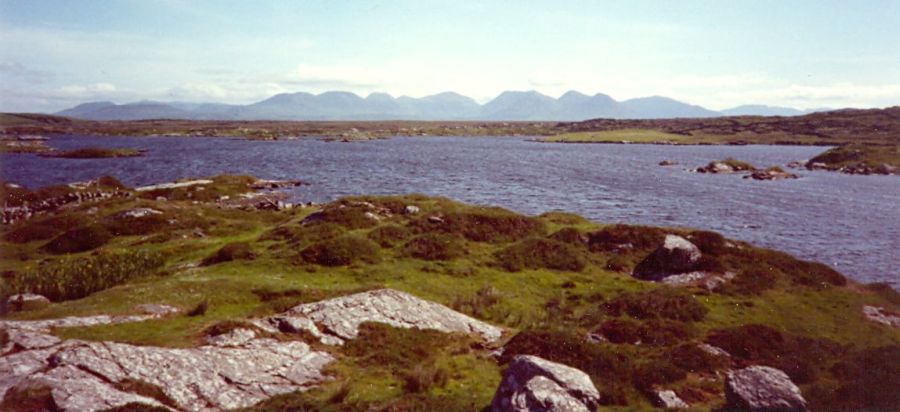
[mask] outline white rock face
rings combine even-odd
[[[890,312],[883,308],[879,307],[867,305],[863,307],[863,313],[867,319],[879,323],[896,328],[900,328],[900,315]]]
[[[306,330],[325,344],[342,344],[345,340],[356,338],[360,324],[367,322],[378,322],[401,328],[429,329],[449,333],[456,332],[477,334],[487,341],[495,341],[501,337],[501,329],[455,311],[445,306],[418,298],[406,293],[390,289],[379,289],[313,303],[299,305],[282,314],[254,323],[265,330]]]
[[[599,404],[599,393],[586,373],[575,368],[545,360],[535,356],[521,355],[514,358],[507,369],[492,401],[491,408],[492,412],[590,412],[595,410]]]
[[[698,247],[683,237],[667,233],[663,244],[636,266],[634,270],[634,276],[641,279],[659,281],[669,276],[691,272],[702,256],[701,252]],[[695,272],[700,274],[703,272]],[[695,279],[687,279],[691,281]]]
[[[157,190],[164,189],[171,189],[175,188],[188,187],[198,185],[207,185],[213,183],[213,180],[200,179],[194,180],[181,182],[165,183],[140,187],[133,189],[138,192],[147,191]]]
[[[782,370],[766,366],[751,366],[743,369],[729,372],[725,384],[726,403],[725,410],[732,410],[768,411],[773,410],[794,410],[807,411],[807,404],[799,389]]]
[[[41,321],[1,321],[0,327],[7,332],[9,342],[0,355],[0,399],[12,388],[21,389],[36,386],[50,387],[54,402],[64,411],[90,411],[101,410],[136,402],[163,407],[157,400],[117,389],[114,384],[125,380],[136,380],[157,386],[182,409],[195,411],[220,410],[247,407],[275,395],[304,389],[325,380],[320,370],[334,358],[325,352],[312,351],[306,343],[295,341],[282,342],[271,339],[258,339],[250,329],[236,329],[230,333],[211,338],[210,345],[186,349],[139,346],[110,342],[63,341],[49,334],[50,328],[144,321],[170,313],[173,308],[155,304],[156,315],[112,317],[104,315],[88,317],[73,317]]]
[[[661,406],[667,409],[686,409],[690,406],[680,398],[674,391],[670,390],[662,390],[657,392],[658,401]]]

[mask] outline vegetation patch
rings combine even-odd
[[[55,411],[61,410],[54,400],[51,387],[44,385],[36,385],[38,386],[14,387],[8,389],[0,404],[0,409],[11,412]]]
[[[410,238],[411,234],[410,230],[403,226],[392,224],[384,224],[370,231],[367,236],[371,240],[377,243],[381,246],[387,248],[393,247],[406,241]]]
[[[84,226],[87,221],[85,218],[74,213],[68,213],[60,215],[23,221],[17,225],[3,236],[4,240],[14,243],[26,243],[41,240],[47,240],[52,238],[64,231],[70,230],[80,226]]]
[[[555,240],[543,238],[529,238],[505,248],[495,253],[496,262],[507,271],[519,271],[525,269],[545,269],[569,271],[582,271],[587,263],[583,252],[573,245]]]
[[[403,249],[403,253],[408,256],[420,259],[433,261],[442,260],[450,260],[464,256],[466,252],[465,240],[458,235],[443,233],[426,233],[415,237],[405,244]]]
[[[331,205],[318,212],[315,213],[309,217],[309,224],[316,224],[322,222],[333,223],[347,228],[352,230],[357,229],[370,228],[377,225],[378,221],[370,208],[361,203],[357,204],[345,204],[341,203],[336,205]]]
[[[96,224],[90,224],[69,230],[58,236],[43,246],[43,250],[52,254],[60,254],[77,253],[92,250],[104,245],[112,239],[113,235],[103,226]]]
[[[333,223],[325,222],[308,225],[286,225],[277,227],[263,234],[259,240],[276,240],[287,241],[291,244],[306,244],[335,238],[347,233],[347,231],[343,226]]]
[[[578,229],[574,227],[565,227],[549,235],[549,238],[556,241],[570,244],[582,246],[587,243],[587,236]]]
[[[683,322],[660,319],[652,319],[642,322],[626,318],[621,319],[610,319],[601,324],[597,331],[612,343],[621,344],[642,344],[654,346],[669,346],[690,339],[694,334],[693,329],[687,324]]]
[[[646,319],[661,318],[686,322],[700,321],[705,317],[709,310],[688,293],[679,289],[667,287],[662,287],[644,292],[624,292],[602,305],[608,314],[615,316],[625,314],[638,319]]]
[[[299,255],[302,262],[308,263],[312,263],[324,266],[341,266],[348,265],[355,262],[373,262],[378,259],[379,251],[378,245],[368,239],[352,234],[348,234],[336,238],[325,240],[315,243],[301,251]]]
[[[103,252],[83,257],[58,259],[41,265],[32,270],[26,271],[14,280],[15,288],[21,293],[34,293],[42,295],[55,302],[82,298],[91,294],[126,282],[131,279],[149,274],[159,269],[165,261],[161,253],[142,250],[125,250],[118,252]]]
[[[663,243],[666,234],[665,230],[659,228],[631,225],[618,224],[609,226],[590,234],[588,238],[588,246],[592,252],[608,252],[624,250],[626,251],[635,250],[644,251],[654,249]]]
[[[177,410],[179,405],[159,387],[153,384],[141,380],[129,378],[125,378],[115,384],[115,388],[126,393],[132,393],[154,399],[164,405]]]
[[[208,266],[224,262],[228,262],[238,260],[253,260],[256,256],[248,242],[236,242],[232,243],[226,244],[215,253],[204,259],[201,263],[202,266]]]
[[[106,158],[135,157],[144,156],[145,150],[129,148],[81,148],[65,151],[54,151],[38,154],[39,156],[44,157],[79,159]]]
[[[544,235],[545,225],[538,219],[517,214],[501,208],[491,207],[493,208],[472,208],[473,210],[447,213],[437,221],[429,219],[423,219],[413,223],[414,227],[421,231],[441,231],[446,233],[457,234],[473,241],[499,243],[519,240],[527,237]]]

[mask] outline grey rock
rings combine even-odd
[[[160,304],[140,304],[135,306],[136,310],[146,315],[159,316],[164,316],[170,314],[177,313],[179,310],[176,308],[168,305]]]
[[[357,338],[359,324],[367,322],[378,322],[401,328],[431,329],[449,333],[455,332],[476,334],[487,341],[495,341],[501,337],[501,329],[455,311],[445,306],[424,300],[403,292],[390,289],[379,289],[313,303],[299,305],[282,314],[267,320],[269,327],[287,324],[292,328],[299,330],[306,330],[325,344],[341,344],[344,340]]]
[[[701,343],[697,345],[700,349],[709,354],[715,356],[728,357],[732,356],[728,352],[721,348],[716,346],[710,345],[705,343]]]
[[[51,301],[42,295],[29,293],[24,293],[20,294],[11,295],[7,300],[7,307],[14,311],[24,311],[40,309],[50,305]]]
[[[724,409],[734,409],[755,411],[792,410],[807,411],[807,403],[798,388],[783,371],[768,366],[751,366],[740,370],[730,371],[727,376],[725,384],[726,405]]]
[[[118,213],[113,216],[113,219],[137,219],[153,215],[161,215],[162,212],[158,210],[150,208],[135,208]]]
[[[702,256],[701,252],[697,246],[681,236],[669,234],[665,238],[664,243],[635,267],[633,275],[639,279],[659,281],[668,276],[684,273],[691,272]]]
[[[491,408],[492,412],[584,412],[594,411],[599,404],[599,393],[587,374],[577,369],[557,363],[551,362],[535,356],[519,355],[514,358],[507,369],[492,401]]]
[[[656,392],[658,404],[663,407],[667,409],[686,409],[690,407],[687,403],[682,400],[673,390],[661,390]]]
[[[896,313],[887,310],[881,307],[867,305],[863,307],[863,313],[866,318],[872,321],[896,328],[900,328],[900,316]]]
[[[416,214],[420,212],[420,208],[416,206],[412,205],[406,205],[404,211],[407,214]]]

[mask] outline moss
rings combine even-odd
[[[703,319],[709,310],[691,295],[679,289],[663,287],[649,291],[643,292],[631,292],[620,294],[603,305],[609,315],[618,316],[624,313],[638,319],[662,318],[687,322],[699,321]]]
[[[519,271],[525,269],[545,269],[571,271],[582,271],[586,265],[586,260],[583,253],[577,248],[570,244],[550,239],[538,238],[530,238],[512,245],[495,253],[495,257],[499,265],[508,271]]]
[[[466,252],[465,240],[458,235],[441,233],[426,233],[415,237],[405,244],[403,248],[404,255],[420,259],[435,261],[438,260],[450,260],[464,256]]]
[[[300,259],[304,262],[317,264],[325,266],[341,266],[348,265],[355,262],[373,262],[378,259],[379,251],[378,245],[367,239],[352,234],[348,234],[336,238],[325,240],[315,243],[301,251],[299,255]]]
[[[519,215],[501,208],[471,208],[474,210],[447,213],[441,218],[442,222],[436,222],[426,218],[413,222],[413,227],[420,231],[430,232],[435,231],[459,235],[473,241],[498,243],[514,241],[537,235],[544,235],[545,227],[543,222],[535,218]]]
[[[406,241],[410,238],[411,234],[410,230],[403,226],[392,224],[386,224],[378,227],[369,232],[367,237],[371,240],[386,248],[395,246]]]
[[[236,242],[234,243],[230,243],[225,245],[212,255],[209,256],[202,261],[200,265],[208,266],[224,262],[228,262],[238,260],[253,260],[256,256],[248,242]]]
[[[604,252],[615,251],[623,248],[643,251],[655,248],[662,244],[666,233],[663,229],[649,227],[618,224],[601,229],[589,235],[588,243],[589,247],[592,252]]]
[[[366,322],[359,326],[359,333],[356,339],[348,340],[344,347],[343,354],[357,358],[357,363],[363,366],[388,366],[395,370],[409,370],[433,360],[434,356],[453,342],[462,338],[433,330],[397,328],[381,323]]]
[[[142,403],[136,402],[131,402],[124,405],[103,410],[100,412],[170,412],[171,409],[163,407],[150,405]]]
[[[159,387],[153,384],[140,380],[129,378],[125,378],[115,384],[115,388],[126,393],[133,393],[142,396],[148,397],[156,400],[162,404],[174,409],[178,409],[178,404]]]

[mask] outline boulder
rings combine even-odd
[[[658,163],[659,166],[671,166],[678,165],[678,163],[674,161],[670,160],[666,159],[668,160],[663,160]]]
[[[807,411],[807,403],[798,388],[783,371],[768,366],[751,366],[746,368],[729,372],[725,382],[726,410],[738,410],[761,411],[784,410]]]
[[[491,412],[587,412],[596,410],[599,404],[599,393],[588,375],[582,371],[562,364],[551,362],[535,356],[519,355],[511,361],[494,396],[491,405]]]
[[[685,402],[672,390],[660,390],[656,392],[657,398],[657,403],[664,408],[669,409],[686,409],[690,406]]]
[[[867,305],[863,307],[863,313],[866,318],[872,321],[896,328],[900,328],[900,314],[895,313],[880,307]]]
[[[420,208],[414,205],[406,205],[404,209],[405,214],[416,214],[420,212]]]
[[[664,243],[635,267],[633,274],[638,279],[659,281],[668,276],[684,273],[691,272],[702,256],[701,252],[698,247],[686,239],[680,236],[669,234],[665,237]]]
[[[749,175],[743,178],[751,178],[755,180],[772,180],[793,179],[797,179],[799,176],[795,174],[789,173],[777,167],[773,167],[765,170],[757,170],[753,172]]]
[[[50,300],[42,295],[29,293],[23,293],[21,294],[16,294],[9,297],[7,301],[7,307],[8,307],[15,311],[26,311],[39,309],[50,305]]]

